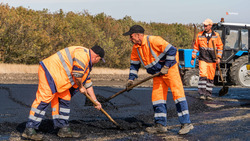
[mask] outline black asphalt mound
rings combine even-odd
[[[140,134],[138,134],[142,131],[144,131],[146,127],[150,126],[152,124],[147,124],[143,121],[139,119],[132,117],[128,118],[120,119],[115,119],[118,124],[120,124],[123,129],[122,130],[116,127],[113,123],[106,119],[100,120],[95,120],[95,119],[87,121],[81,120],[71,120],[70,122],[70,126],[73,131],[79,132],[81,133],[81,137],[76,139],[79,140],[84,140],[88,138],[93,138],[91,139],[100,138],[109,138],[113,136],[117,138],[124,138],[125,135],[128,134],[130,135],[133,134],[134,138],[142,138]],[[63,139],[58,137],[57,136],[58,129],[54,129],[53,125],[53,121],[48,119],[44,119],[46,120],[43,120],[39,128],[38,133],[43,134],[45,140],[61,140]],[[18,132],[20,136],[23,131],[24,131],[26,122],[20,123],[21,124],[14,123],[10,123],[6,122],[0,124],[1,125],[0,129],[1,135],[9,135],[13,132]],[[64,139],[63,140],[72,140],[72,138]],[[118,135],[121,134],[121,136]]]
[[[103,109],[124,129],[122,130],[116,127],[102,112],[95,109],[90,102],[88,106],[85,96],[81,94],[76,94],[72,99],[71,103],[70,126],[73,130],[81,133],[81,137],[77,139],[67,138],[69,139],[63,139],[56,136],[58,129],[54,129],[51,117],[51,108],[48,109],[44,118],[39,128],[38,132],[44,135],[45,140],[105,140],[113,141],[122,140],[164,140],[167,136],[178,137],[173,139],[179,139],[178,132],[180,125],[178,121],[175,104],[172,98],[171,92],[168,93],[167,105],[168,107],[168,125],[170,129],[167,135],[155,135],[146,133],[145,128],[153,125],[153,118],[154,114],[151,101],[151,96],[152,88],[137,88],[132,90],[128,93],[126,92],[118,96],[106,103],[102,103]],[[0,100],[1,105],[0,110],[0,140],[8,139],[13,140],[21,140],[20,134],[24,131],[26,122],[29,114],[30,106],[35,98],[35,93],[38,85],[22,85],[2,84],[0,88],[1,99]],[[216,113],[221,113],[221,110],[232,108],[235,106],[241,107],[242,103],[238,102],[246,99],[235,100],[229,99],[227,101],[226,97],[231,98],[238,92],[230,93],[224,97],[216,97],[217,92],[221,88],[217,88],[213,94],[215,96],[215,100],[211,102],[202,101],[198,99],[198,95],[196,90],[185,90],[189,107],[189,111],[191,116],[191,121],[194,121],[196,132],[199,132],[199,134],[192,134],[182,137],[194,139],[195,140],[208,138],[207,136],[202,134],[200,130],[207,124],[203,120],[214,113],[217,119],[222,115],[217,116]],[[95,92],[100,100],[102,97],[107,98],[122,89],[121,88],[105,87],[95,87]],[[245,97],[242,92],[248,93],[249,89],[235,89],[235,91],[239,91],[240,90],[241,94],[238,98]],[[222,107],[214,108],[208,105],[218,106],[222,105]],[[249,100],[248,100],[242,104],[249,105]],[[245,115],[245,108],[241,109]],[[230,111],[229,114],[223,114],[226,115],[232,116]],[[196,126],[201,126],[197,130]],[[213,121],[209,119],[208,123]],[[205,131],[210,125],[204,129]],[[197,138],[200,134],[200,138]]]

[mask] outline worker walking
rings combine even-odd
[[[153,74],[161,72],[161,75],[153,78],[153,82],[152,101],[154,112],[154,118],[155,126],[146,128],[146,131],[153,133],[162,133],[167,131],[166,124],[167,126],[167,104],[166,106],[168,88],[171,89],[176,106],[178,114],[179,121],[182,125],[180,131],[179,129],[179,134],[187,134],[190,130],[194,128],[190,120],[188,106],[178,68],[178,65],[176,59],[176,55],[177,49],[170,44],[159,36],[154,36],[144,35],[144,29],[139,25],[135,25],[130,28],[130,30],[122,35],[126,36],[129,35],[132,42],[134,44],[131,53],[130,70],[128,82],[126,84],[127,88],[133,84],[134,79],[138,78],[138,71],[141,63],[144,66],[149,74]]]
[[[97,100],[93,89],[92,84],[90,77],[90,72],[94,64],[98,63],[100,59],[103,59],[104,55],[104,50],[99,46],[96,45],[90,49],[84,47],[78,46],[74,46],[66,48],[61,50],[49,57],[40,62],[38,74],[39,76],[39,82],[38,89],[36,93],[36,98],[31,107],[30,113],[26,127],[22,135],[23,137],[34,140],[42,140],[43,136],[37,133],[35,129],[39,129],[38,128],[45,114],[46,110],[51,102],[52,113],[52,117],[55,128],[60,128],[57,134],[60,137],[78,137],[81,135],[79,133],[71,131],[69,127],[70,101],[72,96],[78,91],[81,93],[89,94],[90,96],[97,104],[96,108],[100,110],[102,106]]]
[[[223,50],[223,44],[221,40],[220,35],[216,32],[212,30],[212,27],[213,23],[211,19],[206,19],[203,23],[204,27],[204,31],[199,32],[196,38],[196,40],[194,45],[194,49],[192,53],[192,58],[191,62],[192,66],[194,64],[194,60],[196,57],[197,52],[199,51],[199,74],[198,91],[201,100],[212,100],[212,91],[214,84],[214,79],[216,67],[216,64],[219,63],[222,56]],[[218,59],[216,61],[216,58],[213,47],[213,43],[217,51],[217,55]]]

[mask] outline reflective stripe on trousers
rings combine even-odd
[[[201,95],[210,96],[212,95],[212,91],[214,84],[214,79],[216,68],[216,63],[208,63],[204,61],[201,61],[200,59],[199,63],[199,67],[200,71],[199,74],[200,76],[198,84],[198,93]]]
[[[26,127],[29,128],[33,128],[38,129],[39,125],[40,125],[43,118],[46,112],[45,112],[47,108],[50,105],[47,103],[45,103],[41,101],[39,104],[35,101],[34,101],[31,108],[29,117],[28,118],[28,122],[26,123]]]
[[[38,73],[39,77],[39,82],[38,89],[36,93],[36,98],[33,103],[31,107],[30,113],[26,127],[38,129],[39,126],[45,114],[45,112],[50,102],[51,102],[52,112],[53,119],[54,119],[58,120],[56,122],[54,121],[56,127],[61,127],[66,126],[68,125],[69,111],[70,113],[69,106],[69,102],[71,99],[71,95],[69,90],[59,93],[52,94],[50,87],[46,78],[45,72],[44,71],[41,65],[40,64]],[[57,124],[58,121],[61,124]]]
[[[179,74],[178,65],[176,64],[170,68],[167,75],[158,76],[153,78],[153,85],[152,98],[153,108],[155,113],[154,117],[155,121],[155,123],[159,123],[165,126],[166,126],[167,120],[167,107],[166,105],[168,88],[170,88],[172,92],[173,98],[175,102],[178,116],[180,123],[190,123],[188,107],[184,92],[184,91],[181,79]]]
[[[201,77],[199,78],[198,87],[198,92],[200,95],[211,96],[212,96],[212,92],[214,84],[214,80],[207,79],[206,77]]]
[[[68,126],[69,123],[68,123],[70,111],[70,107],[69,107],[71,96],[69,90],[67,90],[54,98],[51,103],[52,109],[52,115],[54,126],[57,127],[62,128],[60,127]]]

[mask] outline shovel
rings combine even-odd
[[[103,108],[99,109],[108,117],[110,121],[114,123],[119,129],[123,129],[124,128],[120,128],[122,127],[109,115]],[[88,94],[84,93],[87,98],[96,106],[97,106],[97,104]]]
[[[220,65],[218,62],[218,69],[220,73],[220,76],[222,81],[223,87],[219,92],[219,96],[223,96],[227,94],[228,92],[229,87],[225,86],[224,80],[222,74],[221,67],[220,69]],[[218,59],[217,54],[216,47],[215,49],[214,41],[212,41],[214,52],[216,57],[216,61]]]
[[[128,87],[128,89],[124,89],[111,96],[108,98],[103,97],[98,95],[95,95],[98,97],[98,101],[101,103],[103,103],[107,102],[117,96],[127,91],[129,91],[133,89],[135,87],[141,84],[142,83],[147,81],[156,76],[158,76],[162,73],[159,73],[161,72],[157,73],[146,78],[140,81],[139,81]],[[90,106],[91,103],[90,102],[86,100],[85,105],[86,106]]]
[[[147,81],[154,77],[158,76],[162,73],[158,72],[160,73],[157,73],[146,78],[142,80],[137,82],[130,86],[126,89],[124,89],[111,96],[105,100],[103,101],[106,102],[123,93],[123,92],[132,90],[133,88],[141,84],[142,83]]]

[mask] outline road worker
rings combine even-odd
[[[161,72],[161,75],[153,78],[153,82],[152,101],[154,112],[154,121],[155,123],[153,127],[147,127],[146,131],[150,133],[165,133],[167,130],[167,96],[168,88],[170,88],[172,92],[173,98],[175,102],[178,114],[179,121],[182,125],[180,131],[179,129],[179,134],[187,134],[190,130],[194,128],[191,123],[189,113],[188,106],[184,91],[182,82],[180,76],[176,59],[176,55],[177,49],[170,44],[162,38],[158,36],[153,36],[145,35],[143,27],[139,25],[133,25],[128,32],[122,34],[125,36],[130,35],[130,40],[134,44],[132,50],[131,54],[130,69],[129,78],[126,84],[127,88],[133,84],[134,79],[138,78],[138,71],[141,63],[144,66],[149,74],[153,74]]]
[[[212,91],[214,84],[214,79],[216,67],[216,64],[220,63],[220,60],[222,56],[223,50],[223,44],[221,40],[220,35],[216,32],[212,30],[212,27],[213,23],[211,19],[206,19],[203,23],[204,27],[204,31],[199,32],[196,38],[195,44],[194,45],[194,49],[192,53],[192,58],[191,62],[192,66],[194,64],[194,60],[196,57],[197,52],[199,51],[199,74],[198,91],[201,100],[212,100]],[[213,43],[217,51],[217,55],[218,59],[216,61],[216,58],[215,53],[213,47]]]
[[[31,107],[30,113],[26,127],[22,135],[23,137],[35,140],[42,140],[42,135],[37,133],[35,129],[39,129],[38,128],[45,114],[46,110],[50,103],[51,103],[53,123],[55,128],[59,128],[57,135],[60,137],[78,137],[81,135],[79,133],[71,131],[69,127],[70,101],[72,96],[78,91],[81,93],[89,94],[90,96],[97,104],[96,108],[100,110],[102,106],[97,100],[93,89],[92,84],[90,77],[90,72],[94,64],[98,63],[101,58],[104,62],[104,50],[100,46],[96,45],[89,49],[84,47],[78,46],[72,46],[61,50],[49,57],[40,62],[38,74],[39,78],[39,82],[38,89],[36,93],[36,98],[33,103]]]

